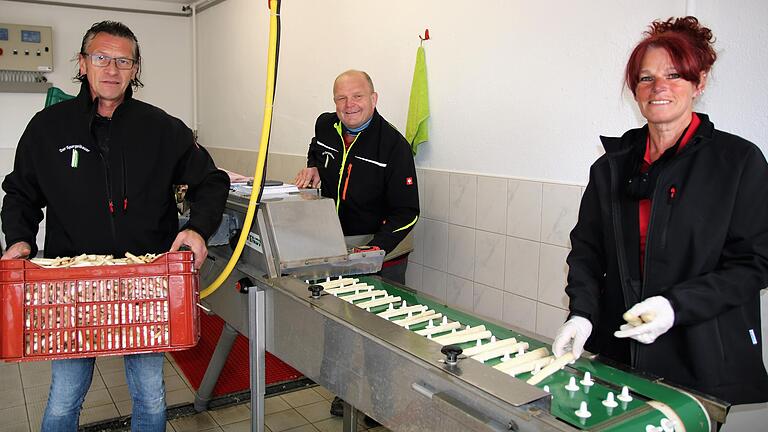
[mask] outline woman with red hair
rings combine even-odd
[[[736,404],[768,401],[768,377],[762,359],[759,291],[768,285],[768,165],[760,149],[745,139],[716,129],[706,114],[693,112],[693,105],[705,90],[709,73],[716,59],[711,31],[691,16],[654,22],[633,51],[626,66],[625,82],[648,124],[616,138],[601,137],[606,153],[593,164],[575,228],[571,233],[572,249],[568,257],[569,271],[566,292],[570,299],[570,316],[555,338],[553,350],[558,357],[569,351],[578,357],[584,348],[637,369]]]

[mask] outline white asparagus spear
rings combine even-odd
[[[549,353],[545,347],[542,347],[535,350],[530,351],[520,356],[512,358],[504,362],[498,364],[493,367],[499,370],[505,371],[517,365],[523,364],[527,362],[533,361],[547,356]]]
[[[338,279],[325,282],[317,283],[322,286],[326,289],[333,288],[356,283],[360,280],[358,279],[354,278],[344,278],[342,279]]]
[[[338,297],[346,301],[351,302],[358,300],[365,299],[370,299],[379,296],[379,297],[387,295],[387,291],[383,290],[372,290],[346,296]]]
[[[465,333],[461,334],[458,332],[455,334],[450,334],[438,337],[433,340],[442,345],[459,344],[471,341],[475,341],[477,339],[489,339],[492,335],[491,331],[484,330],[486,331],[482,331],[471,333]]]
[[[440,339],[446,340],[450,337],[462,336],[481,332],[486,331],[485,325],[478,325],[480,326],[472,327],[468,326],[464,329],[451,334],[442,336],[435,338],[435,341],[440,343]],[[446,345],[451,343],[445,343]],[[471,338],[467,340],[472,340]]]
[[[431,320],[437,320],[442,318],[442,314],[436,312],[432,310],[428,310],[418,315],[415,315],[409,318],[405,318],[400,320],[392,321],[395,323],[403,327],[419,324]]]
[[[416,331],[416,333],[422,336],[427,336],[445,332],[450,331],[453,329],[457,329],[461,327],[461,323],[455,321],[452,322]]]
[[[346,285],[342,287],[334,288],[323,288],[327,293],[338,296],[338,295],[358,291],[366,289],[370,286],[365,283],[354,283],[350,285]]]
[[[398,296],[387,296],[381,298],[364,302],[359,303],[355,305],[364,309],[369,308],[385,305],[392,303],[396,303],[401,301],[401,298]]]
[[[429,307],[422,305],[413,305],[408,307],[395,308],[384,311],[377,314],[380,318],[388,319],[399,316],[406,315],[410,312],[411,313],[415,313],[427,311]]]
[[[573,352],[568,352],[560,357],[556,359],[546,366],[540,371],[528,380],[527,383],[531,385],[535,385],[539,383],[554,373],[562,368],[569,363],[574,360]]]
[[[521,348],[528,349],[530,345],[526,342],[519,342],[517,343],[490,350],[485,351],[479,354],[468,356],[482,362],[495,358],[504,356],[506,354],[512,355]]]
[[[468,358],[486,351],[492,350],[516,344],[517,340],[514,338],[510,338],[508,339],[496,340],[495,342],[491,342],[478,346],[469,348],[463,352]]]

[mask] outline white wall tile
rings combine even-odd
[[[428,267],[423,267],[422,284],[422,288],[420,291],[433,297],[434,297],[444,304],[446,301],[446,278],[447,274],[441,271],[435,270]]]
[[[423,219],[424,227],[423,265],[442,271],[446,271],[448,251],[448,224],[441,222],[428,219]]]
[[[449,245],[447,263],[447,273],[467,279],[472,280],[474,276],[475,252],[475,229],[469,228],[456,225],[448,225],[448,243]]]
[[[474,283],[470,280],[465,279],[448,274],[446,281],[446,302],[448,306],[461,308],[466,311],[472,311],[474,308]]]
[[[510,236],[506,237],[505,282],[504,288],[506,292],[513,293],[534,300],[538,299],[540,243]]]
[[[418,192],[419,198],[420,218],[424,217],[425,207],[424,200],[426,184],[424,170],[420,168],[416,168],[417,184],[419,188]]]
[[[568,298],[564,291],[566,284],[568,268],[566,261],[569,249],[545,244],[541,244],[539,271],[539,281],[538,300],[553,306],[563,308],[567,308],[569,303]]]
[[[448,221],[453,224],[474,228],[476,221],[477,193],[477,177],[473,175],[450,173],[449,178],[449,216]]]
[[[504,322],[531,332],[535,332],[536,328],[536,314],[537,308],[536,301],[523,297],[508,293],[504,293],[503,298],[503,313],[502,320]]]
[[[518,237],[536,241],[540,241],[541,227],[542,195],[542,184],[538,182],[534,182],[518,180],[508,180],[507,189],[507,234]]]
[[[506,234],[507,214],[507,179],[492,177],[479,176],[477,179],[477,207],[476,228],[483,230],[502,234]]]
[[[480,315],[497,320],[502,320],[503,310],[503,293],[501,290],[481,284],[475,282],[474,287],[473,299],[474,303],[473,312]]]
[[[15,157],[16,148],[0,148],[0,176],[4,176],[8,174],[13,170],[13,166]]]
[[[413,229],[413,238],[414,250],[409,254],[408,258],[409,262],[412,262],[421,264],[423,263],[424,237],[424,223],[423,219],[419,218]]]
[[[566,247],[570,247],[570,242],[569,235],[577,220],[580,200],[580,187],[576,186],[553,184],[543,184],[543,191],[542,217],[541,234],[541,242]]]
[[[422,286],[423,266],[415,263],[409,262],[406,268],[405,281],[407,286],[418,291],[422,291]]]
[[[553,339],[558,329],[566,320],[568,313],[566,310],[550,306],[543,303],[537,303],[536,333],[551,339]]]
[[[475,263],[474,281],[499,289],[503,289],[504,285],[504,273],[505,259],[506,237],[502,235],[483,231],[475,231],[476,240]]]
[[[422,182],[424,193],[422,200],[423,206],[421,210],[422,215],[426,218],[442,221],[448,221],[449,205],[449,173],[445,172],[430,170],[423,170],[423,176],[424,178]]]

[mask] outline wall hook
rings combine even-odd
[[[420,34],[419,36],[420,42],[420,46],[422,46],[424,41],[429,40],[430,40],[429,29],[425,29],[424,37],[423,38]]]

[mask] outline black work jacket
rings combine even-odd
[[[419,215],[418,187],[414,161],[411,149],[404,137],[375,110],[368,127],[359,133],[349,149],[345,149],[342,133],[342,125],[336,113],[324,113],[318,117],[315,127],[315,135],[309,146],[307,166],[318,168],[321,180],[321,195],[334,199],[344,235],[349,236],[375,234],[369,244],[380,248],[389,253],[403,240],[415,224]]]
[[[221,218],[229,187],[228,175],[217,168],[206,150],[196,144],[191,130],[180,120],[151,105],[132,98],[131,88],[127,90],[125,100],[115,109],[105,138],[109,151],[104,155],[95,139],[93,125],[98,103],[92,99],[87,80],[76,98],[55,104],[37,113],[29,123],[18,144],[13,171],[7,175],[2,185],[5,195],[2,210],[2,224],[8,245],[25,240],[36,250],[36,234],[46,208],[44,255],[49,257],[77,255],[83,253],[123,256],[126,251],[137,254],[166,252],[180,229],[172,185],[187,184],[191,211],[189,227],[207,238],[215,231]]]
[[[636,156],[644,151],[648,126],[628,131],[620,138],[602,138],[606,153],[593,164],[576,225],[571,234],[572,249],[567,259],[569,270],[566,292],[570,298],[570,313],[587,317],[595,326],[586,349],[629,364],[638,369],[734,403],[762,402],[768,400],[768,376],[763,365],[759,291],[768,285],[768,166],[759,148],[742,138],[717,130],[706,115],[700,114],[701,124],[687,145],[664,165],[658,177],[653,195],[643,272],[639,267],[638,203],[625,195],[626,184],[636,167]],[[650,345],[612,336],[623,322],[622,313],[639,301],[658,295],[668,298],[675,312],[674,326]]]

